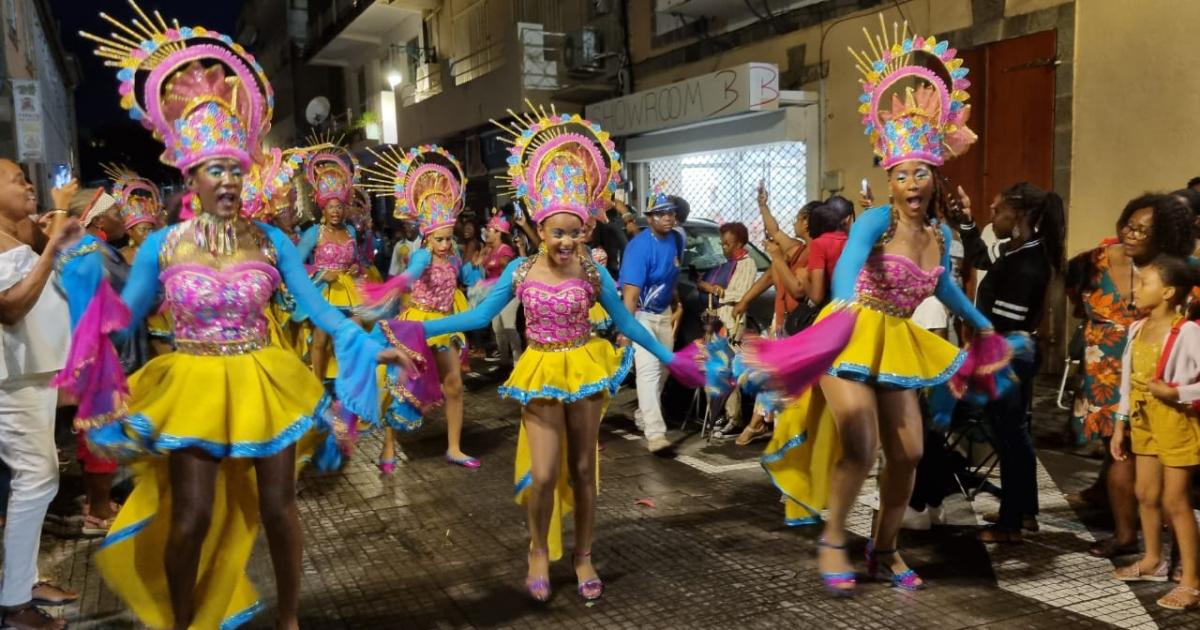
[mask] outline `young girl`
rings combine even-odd
[[[1124,462],[1132,451],[1135,456],[1137,497],[1146,552],[1139,562],[1114,570],[1114,578],[1124,581],[1168,581],[1169,561],[1162,556],[1161,531],[1164,508],[1179,545],[1182,577],[1178,586],[1156,602],[1166,609],[1183,610],[1200,606],[1200,576],[1197,572],[1199,534],[1190,502],[1190,477],[1200,461],[1200,348],[1200,325],[1185,319],[1181,310],[1198,274],[1185,260],[1161,255],[1141,270],[1134,292],[1135,304],[1150,315],[1130,326],[1129,342],[1123,354],[1120,399],[1111,446],[1113,458]]]
[[[390,149],[378,154],[379,164],[367,170],[371,191],[396,195],[396,216],[416,215],[425,247],[412,253],[406,270],[386,283],[367,290],[369,300],[385,304],[365,311],[368,320],[393,316],[388,311],[396,307],[388,300],[374,300],[370,297],[411,292],[409,303],[398,316],[400,320],[429,322],[467,309],[467,299],[457,287],[470,281],[461,259],[455,252],[454,230],[464,202],[465,178],[459,161],[445,149],[436,145],[421,145],[400,153]],[[427,340],[434,357],[445,402],[448,446],[444,456],[448,463],[473,470],[481,467],[481,461],[463,452],[461,442],[463,423],[463,397],[462,370],[467,344],[466,338],[460,331],[433,337]],[[403,413],[390,415],[387,420],[394,430],[415,431],[425,408],[411,406]],[[382,474],[393,474],[396,465],[394,435],[386,430],[384,445],[378,464]],[[393,183],[397,171],[404,176]]]

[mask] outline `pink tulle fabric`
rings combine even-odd
[[[119,357],[108,335],[129,325],[132,314],[106,280],[102,280],[94,297],[80,320],[73,336],[66,366],[53,380],[52,384],[72,394],[79,401],[75,427],[82,430],[109,420],[123,412],[129,389]]]
[[[798,396],[814,384],[824,374],[848,343],[857,319],[857,308],[849,307],[834,310],[815,324],[792,336],[776,340],[761,338],[752,339],[743,343],[742,358],[747,368],[744,379],[764,383],[767,388],[779,391],[788,397]]]
[[[1003,336],[991,332],[975,338],[967,347],[967,357],[960,368],[949,380],[949,389],[959,399],[969,390],[983,393],[990,401],[998,397],[997,375],[1010,364],[1013,354],[1013,348]]]

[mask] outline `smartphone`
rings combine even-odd
[[[68,184],[73,178],[69,164],[63,163],[57,163],[52,168],[50,177],[52,188],[60,188]]]
[[[862,178],[860,186],[860,191],[863,196],[868,198],[872,198],[872,192],[867,178]]]

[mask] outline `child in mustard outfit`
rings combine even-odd
[[[1131,326],[1122,366],[1121,394],[1111,446],[1113,458],[1124,461],[1131,452],[1136,458],[1136,487],[1145,552],[1138,562],[1115,570],[1114,578],[1124,581],[1168,581],[1169,561],[1162,557],[1161,535],[1163,511],[1169,520],[1179,546],[1182,575],[1179,585],[1157,601],[1160,607],[1182,611],[1200,606],[1200,536],[1190,500],[1191,477],[1200,459],[1200,326],[1179,314],[1197,278],[1197,270],[1182,259],[1162,255],[1141,271],[1133,293],[1138,308],[1150,311],[1149,316]]]

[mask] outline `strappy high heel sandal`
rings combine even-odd
[[[856,584],[856,574],[853,570],[845,572],[820,572],[821,581],[827,592],[834,597],[851,597],[855,594]],[[845,551],[847,546],[843,544],[837,545],[828,543],[823,537],[817,540],[817,547]]]
[[[394,474],[396,468],[397,460],[395,457],[390,458],[380,458],[377,463],[380,473],[384,475],[390,475]]]
[[[594,601],[600,599],[603,593],[604,585],[601,579],[597,577],[586,580],[578,583],[577,588],[579,595],[584,599],[588,601]],[[591,555],[590,551],[582,553],[576,553],[574,557],[577,564],[580,560],[589,559]]]
[[[868,542],[866,550],[867,571],[870,578],[875,579],[880,569],[886,570],[890,575],[890,581],[892,586],[908,591],[913,592],[924,589],[926,585],[915,571],[911,569],[907,569],[899,573],[895,573],[890,566],[882,565],[878,562],[878,556],[896,555],[897,549],[877,550],[874,546],[874,540]]]
[[[548,575],[527,575],[525,581],[526,591],[533,600],[539,603],[546,603],[550,598],[552,593]],[[529,554],[530,564],[534,557],[545,557],[548,553],[548,549],[530,549]]]

